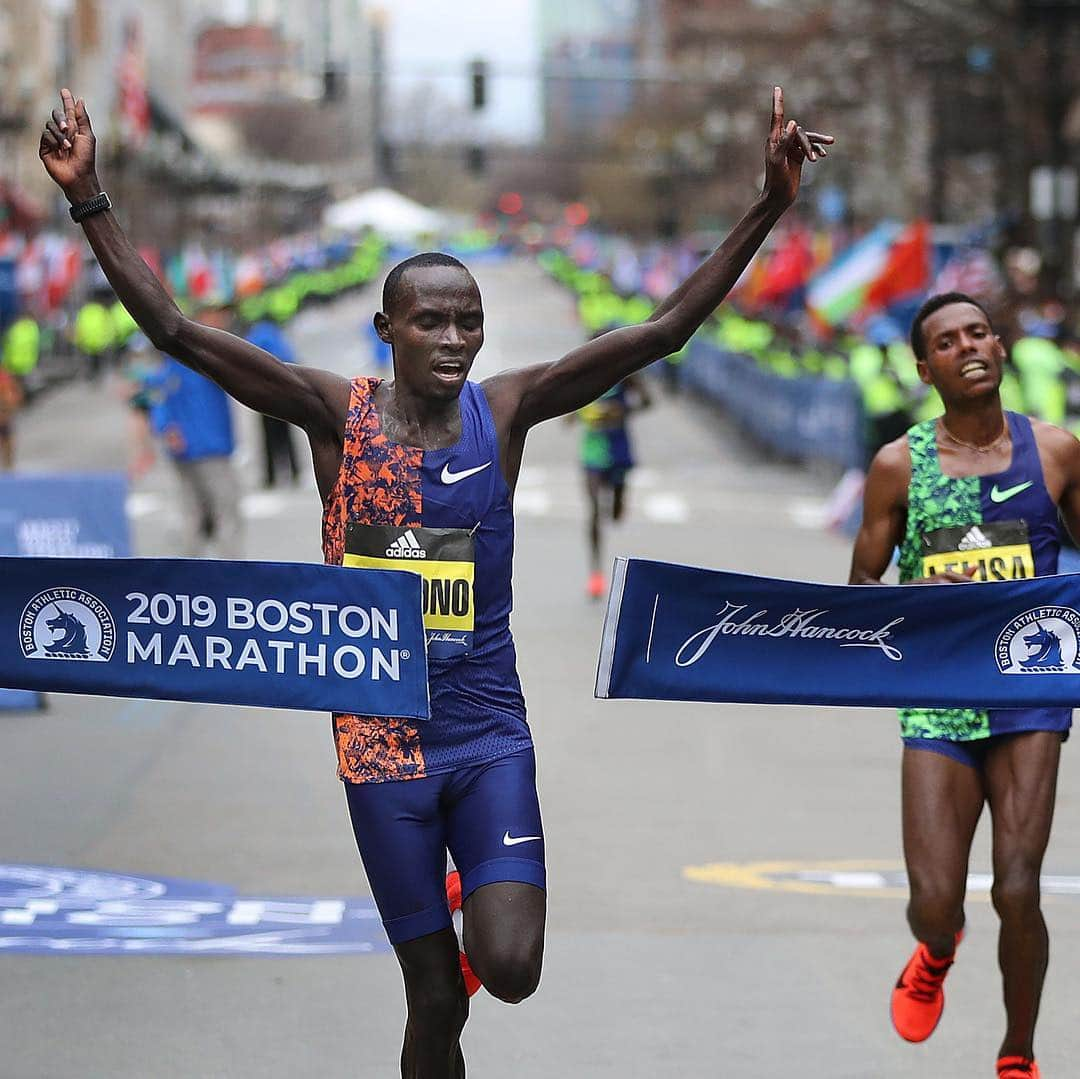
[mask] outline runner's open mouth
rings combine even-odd
[[[436,363],[433,369],[437,375],[444,377],[456,377],[460,375],[464,372],[465,366],[464,362],[460,360],[441,360]]]

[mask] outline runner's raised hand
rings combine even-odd
[[[786,206],[794,202],[800,186],[803,161],[813,162],[828,155],[825,147],[835,141],[833,136],[806,131],[793,120],[784,121],[784,100],[782,87],[776,86],[773,91],[771,126],[766,145],[766,160],[764,192],[766,197]]]
[[[50,119],[46,122],[39,146],[39,155],[48,174],[74,203],[92,197],[100,191],[95,168],[95,139],[83,99],[76,100],[71,91],[65,88],[61,92],[61,108],[53,110]]]

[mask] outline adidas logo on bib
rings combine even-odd
[[[993,543],[989,540],[978,526],[973,526],[960,541],[957,548],[960,551],[988,548],[992,547]]]
[[[385,551],[386,557],[408,559],[426,559],[427,553],[417,540],[411,528],[388,546]]]

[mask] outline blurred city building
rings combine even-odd
[[[644,6],[639,0],[588,0],[571,3],[566,0],[541,0],[540,15],[545,141],[553,148],[574,140],[603,138],[614,124],[631,111],[637,98]]]
[[[827,168],[809,175],[799,214],[815,223],[860,230],[886,218],[979,226],[993,221],[1011,245],[1030,244],[1042,252],[1044,275],[1069,299],[1074,290],[1080,140],[1080,0],[531,0],[435,6],[422,0],[313,0],[0,0],[0,198],[9,221],[24,222],[58,211],[57,197],[36,161],[37,134],[61,84],[69,84],[88,101],[116,203],[139,239],[163,247],[200,234],[234,245],[302,228],[326,201],[379,184],[461,211],[493,210],[506,192],[522,196],[523,213],[557,219],[569,203],[588,206],[591,223],[644,236],[712,230],[730,223],[757,185],[771,84],[783,83],[792,115],[840,136]]]
[[[370,53],[373,30],[360,0],[322,0],[313,7],[259,0],[238,3],[218,0],[52,0],[5,0],[0,5],[0,135],[5,152],[0,179],[53,207],[56,195],[36,160],[37,135],[63,84],[87,100],[112,193],[136,237],[150,244],[169,244],[202,231],[234,244],[314,224],[334,185],[365,185],[372,179]]]

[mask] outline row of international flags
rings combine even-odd
[[[922,219],[906,224],[883,222],[837,251],[830,235],[795,226],[786,231],[769,251],[758,256],[739,284],[739,299],[749,309],[804,306],[814,320],[825,328],[844,326],[858,328],[875,316],[898,306],[905,306],[932,292],[963,291],[990,302],[1002,287],[1001,275],[993,256],[980,244],[935,243],[932,224]]]

